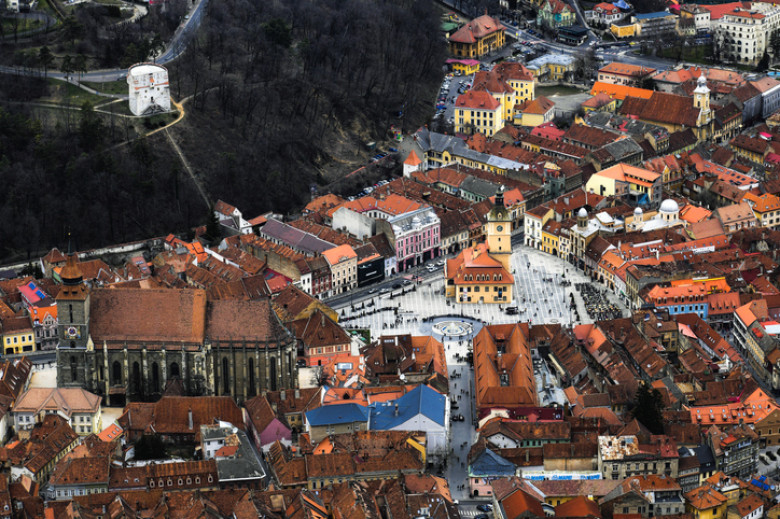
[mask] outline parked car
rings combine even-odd
[[[400,282],[397,282],[392,285],[393,290],[394,289],[398,289],[402,287],[402,286]]]
[[[484,512],[488,512],[492,511],[492,504],[486,503],[484,504],[480,504],[476,506],[477,510]]]
[[[373,294],[377,292],[377,289],[375,288],[370,288],[368,292],[369,294]]]
[[[767,450],[765,453],[768,458],[773,461],[777,461],[778,459],[774,452]]]
[[[411,281],[407,279],[408,280],[404,280],[403,285],[410,285],[412,282]]]
[[[390,292],[390,289],[386,288],[382,288],[380,291],[380,294],[385,294]]]

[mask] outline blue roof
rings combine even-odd
[[[369,408],[353,403],[345,403],[343,404],[335,404],[323,406],[312,410],[305,413],[306,419],[311,426],[317,426],[343,424],[368,421]]]
[[[664,17],[668,16],[672,16],[671,13],[664,11],[648,13],[641,13],[635,14],[636,19],[640,20],[645,19],[650,19]]]
[[[371,430],[390,430],[421,414],[440,425],[445,427],[446,397],[425,385],[421,385],[396,400],[377,404],[371,408]],[[398,416],[395,415],[395,404],[398,404]]]
[[[473,477],[486,476],[501,476],[508,477],[516,475],[516,468],[514,464],[487,448],[469,465],[469,475]]]

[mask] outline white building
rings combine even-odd
[[[82,436],[100,432],[102,428],[101,409],[101,398],[80,388],[30,388],[17,399],[12,412],[15,431],[27,431],[32,430],[35,424],[43,421],[45,416],[49,414],[57,414],[66,420],[75,432]]]
[[[586,10],[584,14],[588,23],[596,23],[603,27],[609,27],[612,23],[616,23],[626,17],[628,13],[623,11],[616,4],[605,2],[597,3],[592,10]]]
[[[127,80],[129,91],[129,103],[131,112],[138,116],[170,111],[171,104],[167,69],[159,65],[148,63],[143,63],[132,66],[128,71]]]
[[[713,20],[712,23],[715,35],[715,43],[720,49],[722,58],[727,61],[732,61],[742,63],[756,63],[762,58],[767,48],[772,33],[777,29],[780,22],[780,8],[773,4],[756,2],[751,4],[751,8],[747,9],[738,7],[725,14],[718,20]]]
[[[359,213],[347,207],[341,207],[333,213],[332,220],[332,229],[342,232],[346,232],[360,240],[362,240],[374,235],[375,229],[375,219],[368,213]]]

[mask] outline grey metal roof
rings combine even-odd
[[[495,195],[498,186],[492,183],[476,177],[468,176],[462,183],[460,189],[467,192],[486,198]]]
[[[279,241],[288,245],[292,248],[300,251],[304,253],[314,254],[321,253],[335,247],[335,245],[306,232],[272,218],[269,218],[264,226],[259,231],[260,235],[269,239]]]

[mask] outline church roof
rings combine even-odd
[[[167,289],[101,288],[90,291],[90,334],[95,343],[103,341],[136,341],[174,343],[202,343],[204,339],[206,304],[206,294],[204,290],[192,289],[175,290]],[[240,319],[239,315],[230,318]]]
[[[275,343],[289,335],[276,314],[273,310],[268,298],[247,301],[231,299],[212,301],[208,302],[206,317],[206,336],[212,340],[243,340]]]

